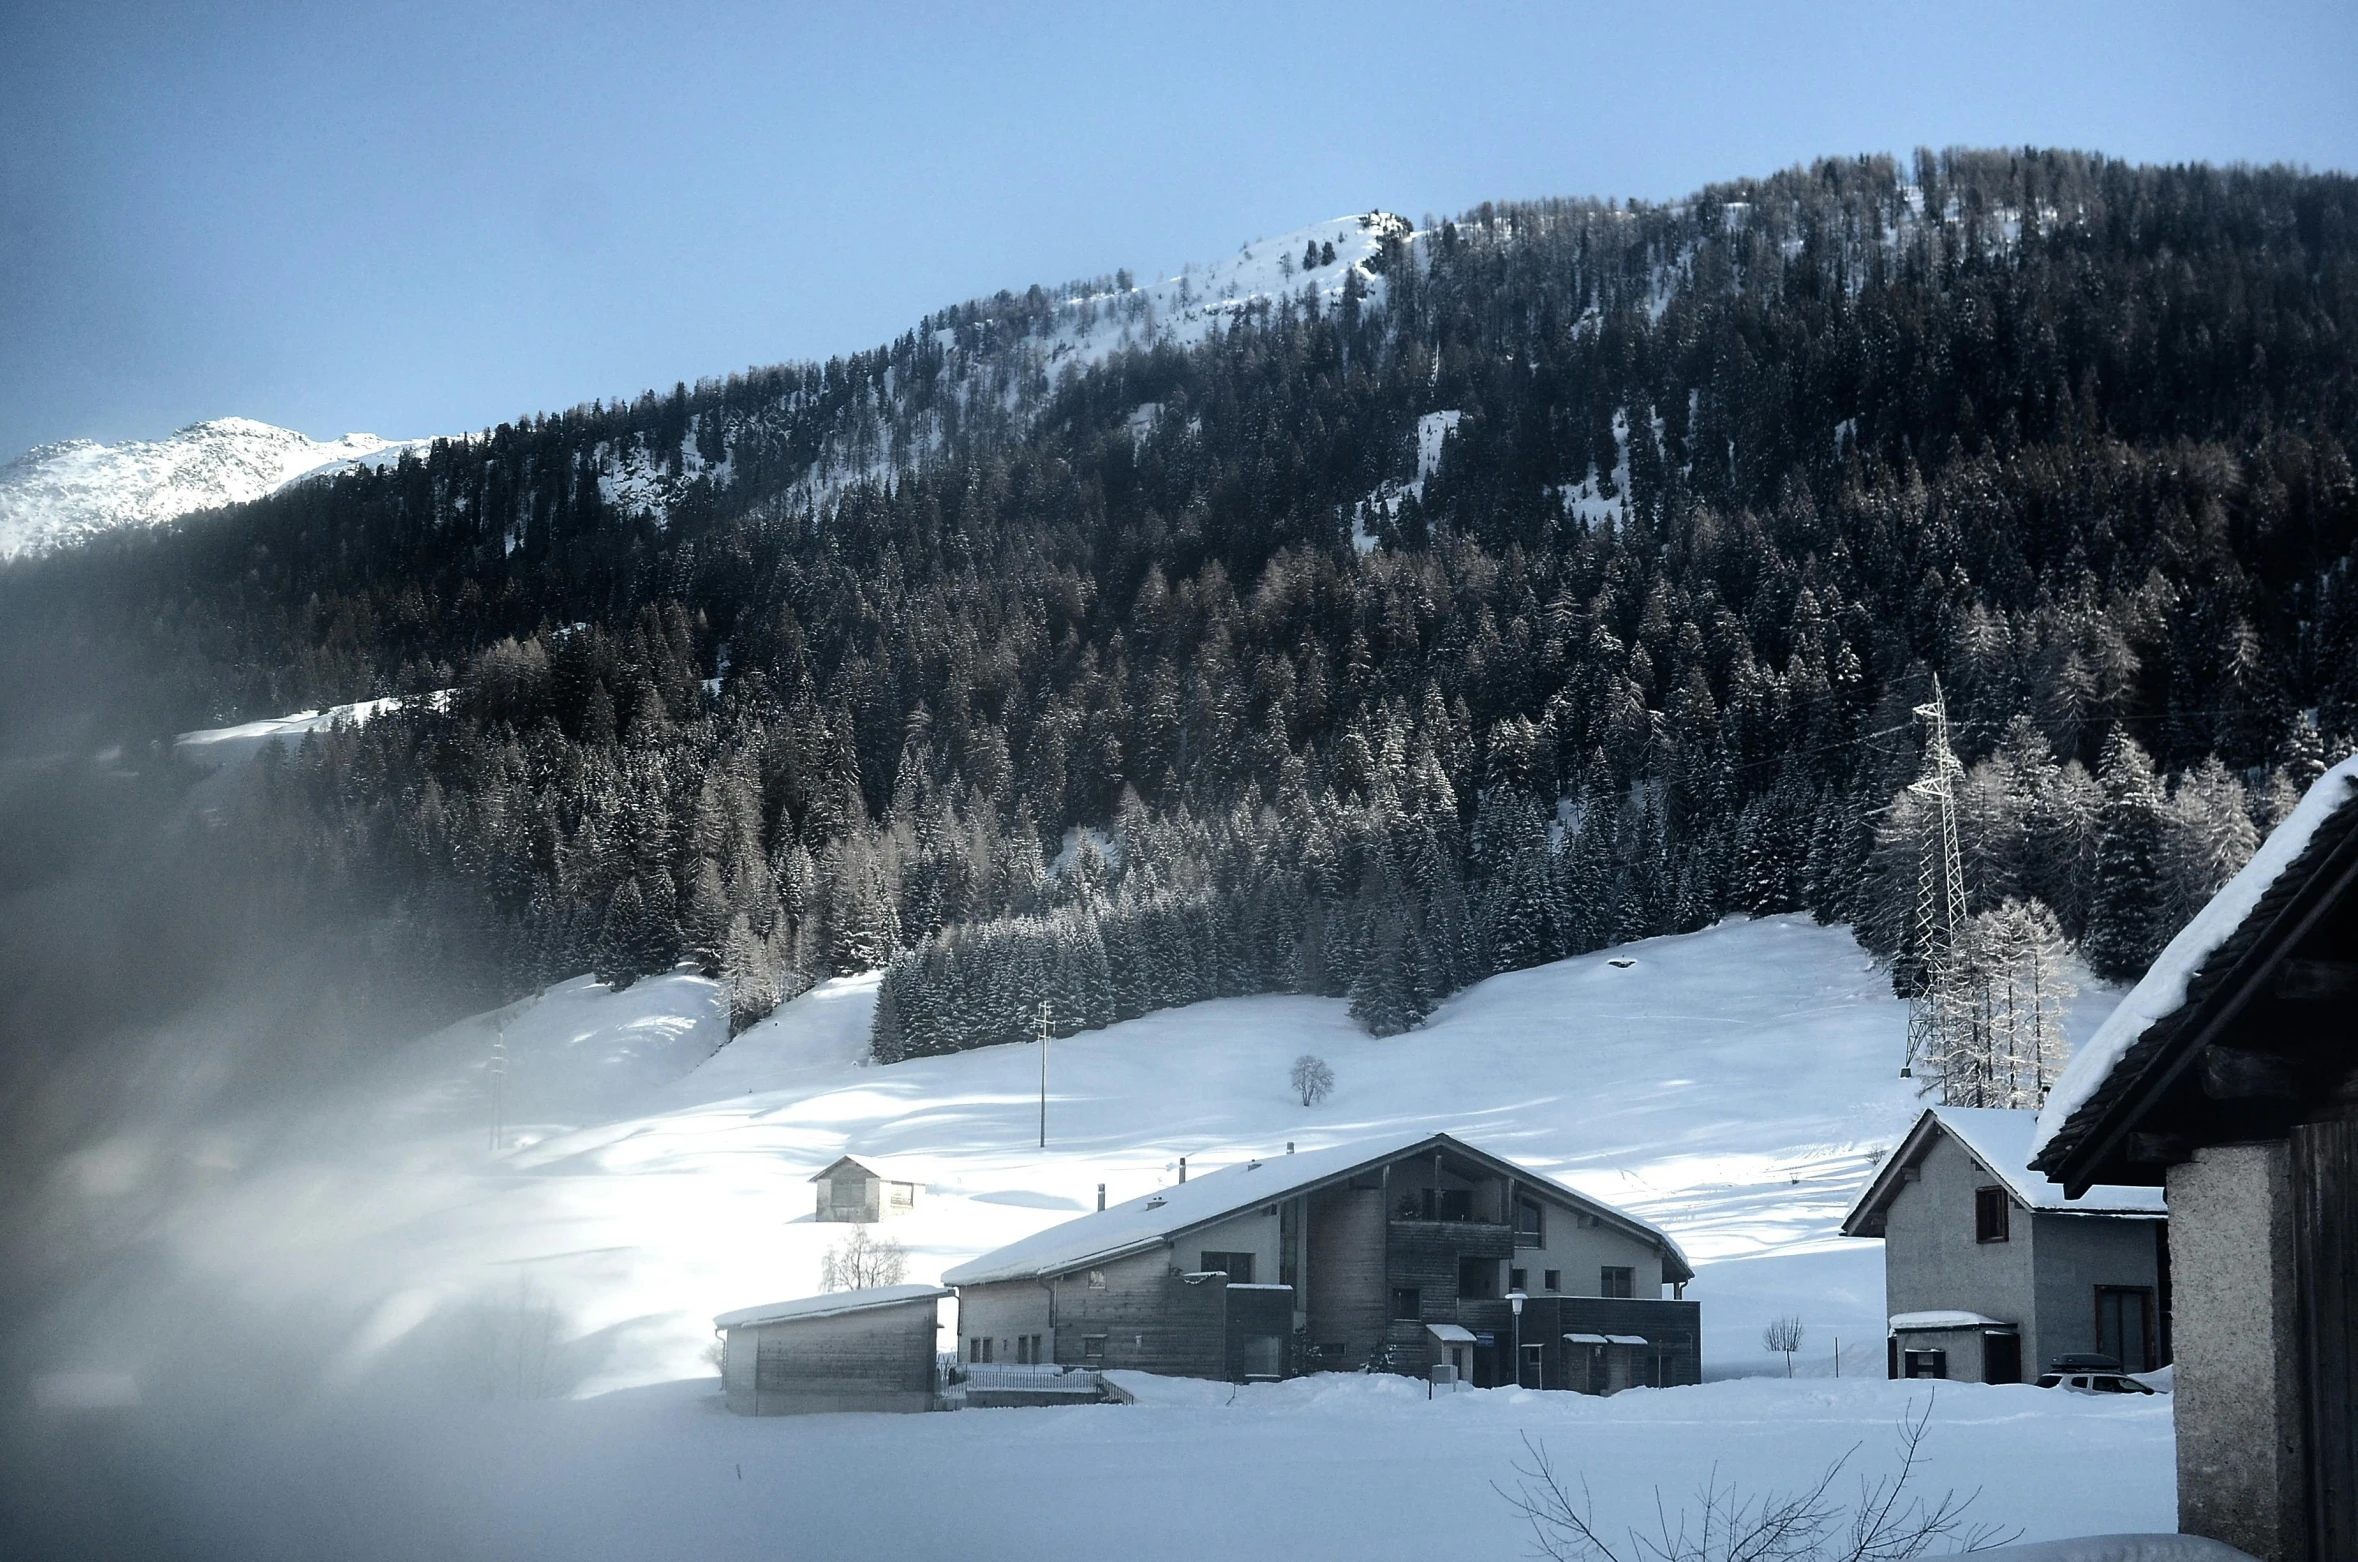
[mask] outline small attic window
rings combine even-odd
[[[2010,1202],[2004,1190],[1998,1187],[1982,1187],[1975,1192],[1975,1230],[1977,1243],[1998,1243],[2010,1240],[2009,1224]]]

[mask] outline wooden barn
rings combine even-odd
[[[845,1155],[809,1179],[816,1187],[815,1219],[824,1222],[875,1223],[915,1213],[922,1183],[912,1174],[873,1160]]]
[[[2101,1182],[2164,1187],[2170,1208],[2179,1528],[2275,1562],[2333,1562],[2358,1556],[2358,759],[2327,772],[2247,864],[2179,934],[2068,1067],[2045,1111],[2033,1166],[2076,1194]]]
[[[713,1322],[724,1341],[723,1374],[728,1410],[745,1415],[779,1415],[839,1411],[926,1411],[936,1403],[936,1337],[939,1301],[952,1293],[942,1286],[900,1285],[815,1296],[721,1314]]]
[[[1447,1363],[1480,1387],[1509,1383],[1592,1392],[1700,1381],[1699,1307],[1678,1297],[1693,1271],[1668,1236],[1622,1212],[1446,1134],[1428,1134],[1248,1160],[1050,1229],[948,1272],[959,1293],[963,1359],[1122,1369],[1244,1381],[1364,1367],[1420,1374]]]

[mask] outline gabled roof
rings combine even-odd
[[[813,1184],[830,1178],[837,1168],[847,1165],[855,1167],[882,1181],[901,1182],[922,1185],[924,1179],[909,1168],[867,1157],[843,1155],[809,1179]]]
[[[952,1294],[946,1286],[907,1284],[824,1294],[742,1309],[714,1316],[714,1327],[723,1329],[805,1319],[816,1319],[946,1297]]]
[[[1660,1230],[1613,1207],[1441,1132],[1348,1142],[1320,1149],[1248,1160],[1050,1228],[949,1270],[942,1278],[951,1286],[1053,1277],[1168,1243],[1189,1232],[1263,1205],[1345,1181],[1352,1176],[1419,1153],[1440,1151],[1513,1178],[1661,1250],[1666,1281],[1683,1282],[1694,1274],[1676,1243]]]
[[[2214,1029],[2228,1018],[2283,954],[2345,893],[2358,869],[2358,756],[2327,770],[2248,862],[2162,951],[2146,974],[2068,1064],[2043,1110],[2033,1152],[2037,1166],[2075,1185],[2110,1158],[2142,1106],[2162,1093],[2192,1064]]]
[[[1944,1134],[1953,1140],[2022,1207],[2039,1212],[2148,1219],[2167,1215],[2159,1188],[2098,1185],[2074,1199],[2061,1184],[2027,1168],[2037,1115],[2026,1110],[1938,1106],[1926,1109],[1898,1148],[1888,1157],[1845,1218],[1841,1229],[1846,1236],[1871,1236],[1870,1223],[1883,1214],[1906,1180],[1906,1172],[1919,1164],[1937,1137]]]

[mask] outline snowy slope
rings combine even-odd
[[[1865,1470],[1887,1472],[1890,1428],[1922,1386],[1881,1381],[1881,1247],[1834,1234],[1848,1201],[1919,1108],[1895,1067],[1905,1013],[1844,931],[1786,917],[1735,923],[1493,978],[1448,1000],[1419,1033],[1373,1040],[1331,999],[1268,997],[1204,1002],[1051,1044],[1047,1150],[1036,1147],[1040,1053],[1022,1045],[876,1067],[863,1062],[875,978],[830,980],[729,1043],[717,985],[686,974],[645,980],[618,994],[585,977],[408,1045],[333,1101],[248,1122],[121,1133],[67,1165],[42,1214],[50,1230],[139,1230],[139,1253],[44,1330],[31,1399],[55,1417],[115,1416],[161,1450],[174,1517],[238,1556],[739,1556],[1082,1555],[1108,1507],[1197,1515],[1199,1524],[1146,1524],[1124,1547],[1141,1558],[1195,1555],[1203,1533],[1254,1535],[1253,1555],[1508,1554],[1528,1538],[1491,1490],[1534,1435],[1595,1485],[1603,1513],[1633,1523],[1707,1476],[1787,1489],[1857,1444]],[[1708,1374],[1772,1369],[1759,1330],[1782,1312],[1804,1317],[1803,1383],[1765,1377],[1601,1400],[1500,1389],[1429,1401],[1419,1383],[1345,1376],[1252,1388],[1133,1378],[1134,1407],[745,1421],[718,1413],[705,1351],[714,1314],[807,1294],[842,1227],[815,1223],[809,1177],[845,1151],[888,1157],[925,1179],[918,1214],[880,1229],[908,1247],[911,1283],[1092,1207],[1098,1183],[1117,1201],[1249,1156],[1445,1128],[1663,1225],[1698,1263]],[[2168,1526],[2172,1507],[2169,1406],[1959,1384],[1939,1388],[1933,1489],[1988,1487],[1987,1517],[2041,1537]],[[1286,1090],[1287,1064],[1307,1049],[1333,1064],[1336,1094],[1306,1110]],[[222,1412],[224,1370],[268,1413]]]
[[[0,560],[49,551],[116,528],[162,523],[193,511],[256,499],[301,478],[391,462],[407,449],[422,448],[428,441],[387,441],[372,434],[352,433],[324,443],[294,431],[243,418],[224,418],[194,424],[160,440],[105,445],[81,439],[39,446],[0,468]]]
[[[1185,266],[1177,273],[1123,292],[1073,297],[1061,302],[1057,331],[1047,341],[1043,355],[1051,372],[1097,363],[1126,348],[1157,345],[1192,346],[1261,307],[1314,294],[1324,309],[1341,301],[1347,274],[1355,269],[1369,297],[1381,297],[1383,278],[1368,265],[1380,252],[1386,237],[1413,238],[1408,222],[1389,213],[1372,212],[1333,219],[1241,245],[1235,253],[1219,261]],[[1319,246],[1322,264],[1304,269],[1305,251]],[[1335,260],[1323,263],[1323,248],[1332,245]]]
[[[894,1224],[916,1281],[1092,1206],[1099,1182],[1117,1203],[1173,1181],[1180,1154],[1197,1169],[1389,1132],[1449,1130],[1664,1227],[1701,1267],[1708,1371],[1762,1370],[1759,1329],[1769,1315],[1800,1310],[1813,1331],[1804,1356],[1831,1372],[1834,1339],[1871,1353],[1881,1339],[1880,1247],[1835,1235],[1851,1198],[1918,1109],[1895,1067],[1903,1011],[1843,931],[1779,917],[1629,946],[1613,953],[1495,977],[1447,1001],[1424,1030],[1384,1041],[1365,1036],[1333,1000],[1267,997],[1206,1002],[1052,1044],[1048,1150],[1036,1149],[1038,1052],[1013,1046],[880,1067],[863,1064],[874,978],[831,980],[724,1047],[720,990],[691,975],[647,980],[618,995],[579,978],[505,1015],[504,1144],[490,1151],[492,1023],[472,1020],[403,1050],[360,1090],[304,1117],[186,1136],[131,1136],[90,1151],[60,1218],[108,1225],[107,1203],[168,1188],[162,1287],[230,1285],[244,1307],[291,1309],[334,1330],[337,1371],[362,1371],[428,1325],[521,1287],[562,1321],[568,1386],[585,1390],[657,1381],[696,1370],[713,1314],[815,1290],[823,1251],[841,1232],[812,1222],[808,1177],[843,1152],[893,1156],[929,1181],[917,1216]],[[1339,1079],[1333,1098],[1306,1111],[1286,1092],[1286,1068],[1304,1050],[1326,1057]],[[171,1179],[195,1159],[219,1170],[181,1190]],[[322,1202],[347,1212],[323,1226]]]

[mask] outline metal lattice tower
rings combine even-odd
[[[1907,790],[1935,813],[1938,841],[1928,829],[1922,841],[1914,933],[1921,971],[1915,994],[1911,997],[1902,1077],[1911,1077],[1917,1059],[1943,1055],[1949,1016],[1944,1013],[1944,977],[1957,932],[1967,918],[1957,826],[1957,792],[1963,769],[1952,748],[1943,692],[1936,675],[1931,702],[1915,707],[1913,714],[1928,725],[1923,774]]]

